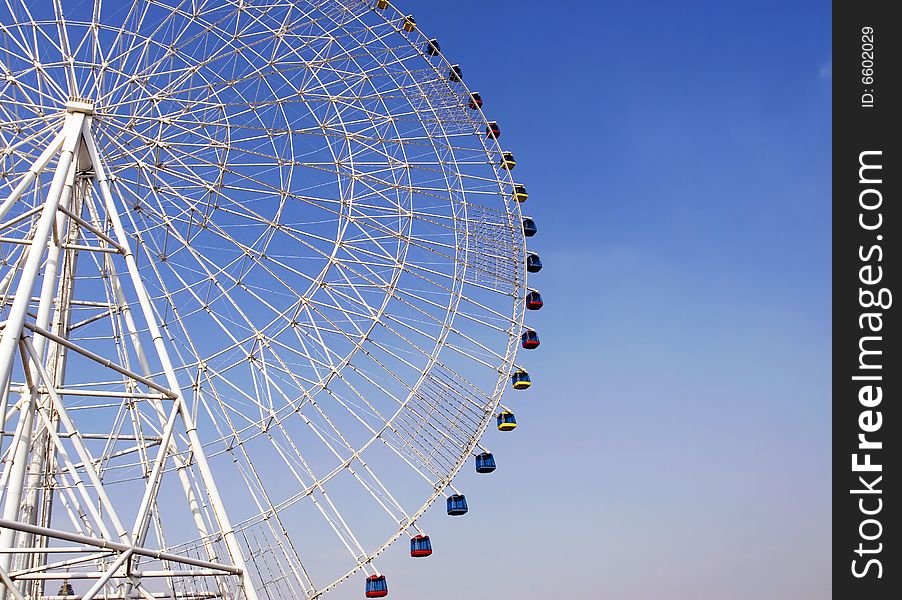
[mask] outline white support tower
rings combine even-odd
[[[0,220],[29,192],[51,163],[55,163],[52,179],[32,235],[23,239],[22,267],[3,282],[10,309],[0,337],[0,389],[15,402],[0,403],[0,421],[10,435],[0,483],[3,516],[0,522],[0,575],[7,589],[0,588],[0,600],[44,597],[43,581],[85,579],[96,582],[79,598],[91,600],[112,581],[122,597],[185,598],[169,584],[155,586],[154,579],[210,577],[213,597],[258,599],[240,548],[177,379],[168,350],[120,218],[110,181],[92,135],[93,103],[86,99],[70,99],[62,129],[0,208]],[[131,446],[116,452],[117,457],[136,454],[144,458],[143,492],[124,501],[101,476],[97,468],[112,459],[109,450],[98,452],[109,432],[84,432],[71,420],[68,398],[92,399],[121,395],[131,398],[135,413],[155,413],[159,421],[159,435],[135,435]],[[128,348],[118,356],[100,354],[69,339],[72,323],[75,271],[86,253],[98,254],[114,294],[110,301],[94,300],[99,319],[119,314],[128,329],[120,334]],[[193,522],[205,554],[200,557],[161,551],[162,540],[152,534],[151,525],[159,516],[163,476],[178,477],[184,493],[186,524]],[[61,497],[82,534],[55,528],[50,514],[41,514],[49,490],[38,482],[49,476],[59,482]],[[66,361],[73,353],[98,365],[95,383],[80,381],[76,389],[65,389]],[[122,359],[136,357],[138,373]],[[154,377],[151,364],[157,364],[164,377]],[[212,508],[204,516],[200,502]],[[48,473],[59,464],[62,472]]]

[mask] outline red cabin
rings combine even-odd
[[[483,105],[483,100],[481,96],[478,92],[472,92],[469,99],[468,106],[471,110],[476,110],[480,109]]]
[[[540,341],[536,331],[534,330],[527,330],[521,335],[522,347],[525,349],[535,349],[540,345]]]
[[[529,310],[538,310],[542,308],[544,304],[541,294],[537,291],[532,290],[526,296],[526,308]]]
[[[388,595],[388,591],[386,579],[384,575],[371,575],[366,579],[365,597],[370,598],[380,598]]]
[[[429,536],[420,534],[411,538],[410,549],[410,555],[415,558],[422,557],[426,557],[432,555],[432,548]]]
[[[497,123],[493,121],[489,122],[486,128],[486,137],[493,139],[499,139],[501,131]]]

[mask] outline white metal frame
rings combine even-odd
[[[501,146],[483,135],[486,117],[467,108],[468,88],[447,78],[448,60],[423,54],[426,35],[403,31],[403,14],[362,0],[324,2],[206,3],[194,14],[134,0],[118,14],[121,24],[105,23],[100,0],[89,15],[71,16],[61,0],[51,0],[55,23],[33,18],[27,1],[9,0],[3,67],[9,74],[0,99],[0,195],[0,309],[4,310],[0,343],[0,454],[3,458],[0,587],[21,583],[9,596],[46,597],[42,581],[92,579],[82,597],[176,597],[184,577],[202,580],[189,597],[255,598],[259,587],[272,597],[320,597],[360,570],[378,572],[373,562],[398,536],[423,533],[416,521],[438,497],[457,490],[450,481],[478,448],[507,384],[524,318],[525,244],[510,172],[500,168]],[[320,549],[292,534],[291,514],[308,507],[351,561],[338,575],[323,576],[309,556]],[[193,538],[172,534],[163,487],[177,487]],[[224,464],[244,490],[240,502],[220,495]],[[362,501],[369,525],[379,526],[385,541],[374,546],[360,531]],[[71,361],[97,369],[90,377],[72,380]],[[136,505],[126,510],[119,489],[141,489]],[[272,40],[273,48],[240,41],[242,32]],[[103,414],[108,432],[86,427],[94,413]],[[224,340],[212,351],[204,325]],[[359,502],[335,491],[353,483]],[[266,460],[280,465],[279,478],[267,472]],[[243,61],[217,66],[232,54]]]

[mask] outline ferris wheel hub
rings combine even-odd
[[[66,110],[70,113],[83,113],[87,115],[94,115],[94,101],[86,98],[72,97],[66,104]]]

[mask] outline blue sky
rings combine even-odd
[[[537,219],[540,231],[530,245],[541,253],[546,268],[530,282],[542,291],[547,306],[529,319],[542,335],[542,348],[522,357],[536,383],[529,391],[505,397],[522,424],[515,433],[487,433],[500,466],[494,475],[477,477],[466,468],[455,485],[467,493],[471,513],[452,520],[437,506],[422,523],[432,537],[436,554],[414,564],[394,547],[380,562],[396,598],[479,599],[821,599],[830,597],[830,374],[831,22],[828,2],[713,1],[559,2],[398,2],[427,34],[438,38],[447,58],[462,65],[468,86],[483,93],[486,114],[501,124],[503,146],[516,152],[518,178],[530,187],[526,212]],[[353,584],[337,592],[338,597],[358,597]]]

